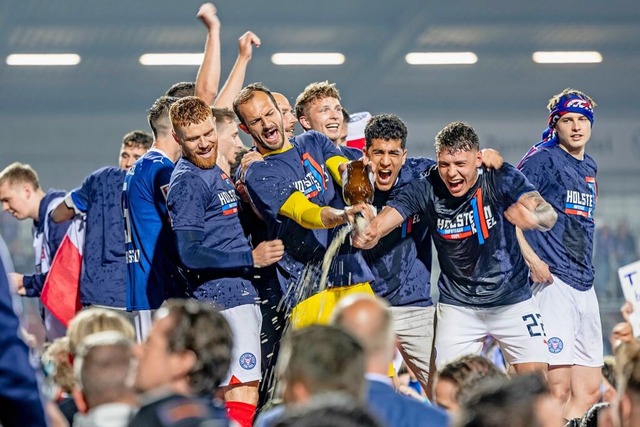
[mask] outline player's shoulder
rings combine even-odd
[[[438,163],[433,159],[425,157],[407,157],[402,169],[412,173],[412,174],[423,175],[427,173],[432,168]]]
[[[107,166],[94,171],[88,178],[93,181],[98,183],[114,181],[119,181],[123,180],[127,172],[126,170],[121,169],[117,167]]]
[[[536,169],[543,167],[547,167],[551,165],[560,153],[557,150],[561,149],[557,145],[550,147],[542,147],[533,152],[526,157],[522,162],[519,167],[520,170],[525,171]]]

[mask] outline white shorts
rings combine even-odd
[[[533,290],[545,322],[545,330],[547,335],[550,366],[569,365],[578,365],[588,367],[599,367],[603,365],[603,338],[598,301],[593,287],[586,291],[580,291],[568,285],[554,275],[552,284],[534,284]]]
[[[226,386],[246,383],[254,381],[259,381],[261,378],[261,345],[260,336],[262,316],[258,305],[252,304],[243,305],[224,310],[220,312],[228,322],[231,328],[233,335],[233,346],[229,371],[221,386]]]
[[[436,365],[438,369],[442,368],[445,364],[461,356],[471,354],[481,354],[485,337],[491,334],[499,343],[509,364],[532,363],[548,363],[548,354],[544,327],[537,303],[534,297],[519,303],[504,306],[485,308],[457,306],[439,303],[437,309],[437,321],[435,345],[436,353]]]
[[[430,362],[433,344],[435,307],[431,306],[425,307],[395,307],[391,306],[391,311],[393,319],[393,329],[398,339],[402,355],[407,365],[414,373],[418,378],[422,384],[427,384],[429,376]]]
[[[133,326],[135,330],[137,343],[142,343],[146,341],[150,333],[153,322],[154,313],[158,310],[135,310],[133,311],[119,310],[103,306],[94,306],[92,307],[99,307],[116,311],[127,319]]]

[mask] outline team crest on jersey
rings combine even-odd
[[[593,214],[595,203],[597,199],[597,186],[595,177],[585,177],[585,180],[590,191],[590,193],[585,193],[574,190],[567,190],[566,195],[564,212],[567,214],[582,216],[588,218],[593,218]]]
[[[560,338],[556,337],[550,337],[547,342],[550,353],[556,354],[560,353],[563,349],[563,342]]]
[[[442,238],[449,240],[461,240],[471,236],[476,235],[481,246],[489,236],[489,230],[497,224],[490,206],[483,206],[483,201],[482,188],[478,188],[471,201],[471,211],[462,212],[451,220],[439,218],[437,220],[437,231]]]
[[[250,370],[252,369],[256,366],[257,360],[255,355],[249,352],[246,352],[240,356],[239,362],[241,367],[246,370]]]

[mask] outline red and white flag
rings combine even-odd
[[[55,255],[47,275],[40,298],[42,302],[56,318],[68,327],[69,322],[81,308],[79,289],[85,233],[85,219],[77,215],[72,222]]]
[[[346,145],[353,148],[364,150],[365,142],[365,135],[364,133],[366,125],[372,116],[369,112],[358,112],[350,115],[350,119],[348,123],[348,131]]]

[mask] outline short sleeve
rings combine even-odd
[[[245,178],[245,183],[251,199],[261,214],[275,220],[279,214],[281,207],[292,194],[297,191],[292,181],[286,177],[281,169],[279,169],[277,164],[260,162],[252,165],[247,171]]]
[[[167,198],[167,204],[173,230],[200,231],[204,231],[204,224],[205,214],[210,198],[210,192],[207,188],[205,182],[199,177],[191,173],[183,173],[176,177],[170,186]]]

